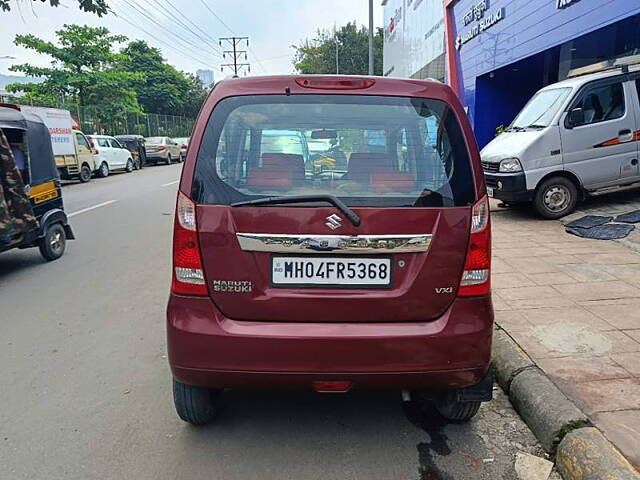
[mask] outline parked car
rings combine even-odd
[[[132,134],[130,135],[121,135],[115,136],[116,140],[131,152],[134,162],[134,169],[139,170],[147,163],[146,158],[145,141],[144,136]]]
[[[37,115],[42,120],[49,130],[56,166],[62,179],[78,179],[81,183],[89,182],[95,168],[94,159],[88,139],[81,131],[69,111],[54,108],[6,104],[11,108],[15,108],[25,113]]]
[[[145,142],[148,161],[155,164],[162,162],[168,165],[175,161],[182,162],[181,145],[176,140],[169,137],[148,137]]]
[[[134,163],[132,155],[130,151],[116,140],[114,137],[102,135],[90,135],[89,138],[93,145],[93,149],[95,157],[96,170],[96,174],[101,177],[107,177],[111,171],[118,170],[123,170],[128,173],[132,172],[134,168]]]
[[[537,214],[546,219],[558,219],[572,212],[578,201],[589,195],[597,195],[640,186],[640,174],[638,141],[640,137],[640,69],[635,66],[630,74],[628,66],[622,65],[605,71],[577,76],[541,89],[520,112],[506,132],[497,137],[482,150],[482,160],[490,195],[507,203],[530,202]]]
[[[203,424],[213,419],[221,392],[228,388],[295,388],[336,393],[356,389],[379,388],[408,390],[416,401],[433,401],[441,416],[458,421],[469,420],[493,394],[490,364],[493,314],[490,292],[490,229],[489,208],[479,155],[467,116],[451,88],[435,81],[329,76],[280,76],[270,78],[226,80],[218,83],[199,114],[179,187],[174,228],[172,284],[167,310],[168,349],[177,414],[188,423]],[[293,131],[310,133],[309,138],[330,138],[349,156],[344,169],[330,176],[329,163],[317,172],[299,155],[285,149]],[[434,146],[429,141],[431,128],[436,128]],[[275,140],[276,131],[282,132],[282,143]],[[363,138],[376,138],[371,147]],[[270,141],[260,141],[266,131]]]
[[[174,138],[174,141],[178,143],[180,146],[180,160],[182,163],[186,157],[188,147],[190,139],[190,137],[177,137],[179,138]]]

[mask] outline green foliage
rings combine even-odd
[[[368,72],[368,29],[363,26],[358,28],[355,22],[349,22],[335,32],[328,30],[318,30],[314,38],[305,40],[301,45],[293,45],[296,51],[293,61],[294,66],[300,74],[336,74],[336,42],[338,49],[339,74],[366,75]],[[374,42],[374,75],[382,75],[383,29],[379,28],[375,31]]]
[[[106,0],[78,0],[79,8],[84,11],[96,14],[100,17],[108,13],[110,9],[107,4]],[[11,11],[11,0],[0,0],[0,11]],[[60,4],[60,0],[41,0],[42,4],[47,2],[52,6],[57,8]]]
[[[55,99],[59,102],[80,106],[89,105],[96,106],[102,121],[108,121],[115,116],[140,111],[135,90],[131,86],[141,75],[120,69],[122,55],[113,51],[114,45],[125,41],[126,37],[119,35],[111,35],[106,28],[74,25],[66,25],[56,33],[57,43],[46,41],[32,35],[16,35],[15,44],[53,58],[48,68],[27,64],[13,65],[10,70],[23,73],[28,76],[44,78],[43,83],[11,84],[6,89],[12,92],[23,92],[22,103],[46,104]]]
[[[137,92],[138,101],[145,111],[163,114],[180,115],[192,117],[196,115],[207,93],[199,79],[193,76],[179,71],[172,66],[164,62],[160,50],[150,46],[145,41],[132,41],[121,51],[122,57],[120,65],[123,70],[138,74],[132,85],[133,89]]]

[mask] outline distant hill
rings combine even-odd
[[[32,77],[27,77],[10,75],[6,75],[0,74],[0,95],[4,94],[7,85],[14,83],[40,83],[43,79]]]

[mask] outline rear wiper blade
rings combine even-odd
[[[343,202],[335,196],[326,194],[321,194],[317,195],[286,196],[278,197],[268,197],[252,200],[232,203],[230,207],[237,207],[257,205],[309,203],[318,202],[323,202],[330,203],[342,212],[350,221],[354,226],[358,227],[361,222],[360,217]]]

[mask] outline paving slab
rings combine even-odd
[[[621,451],[636,468],[640,468],[640,416],[636,411],[630,410],[625,411],[620,411],[599,413],[594,416],[594,420],[608,439],[619,447]]]

